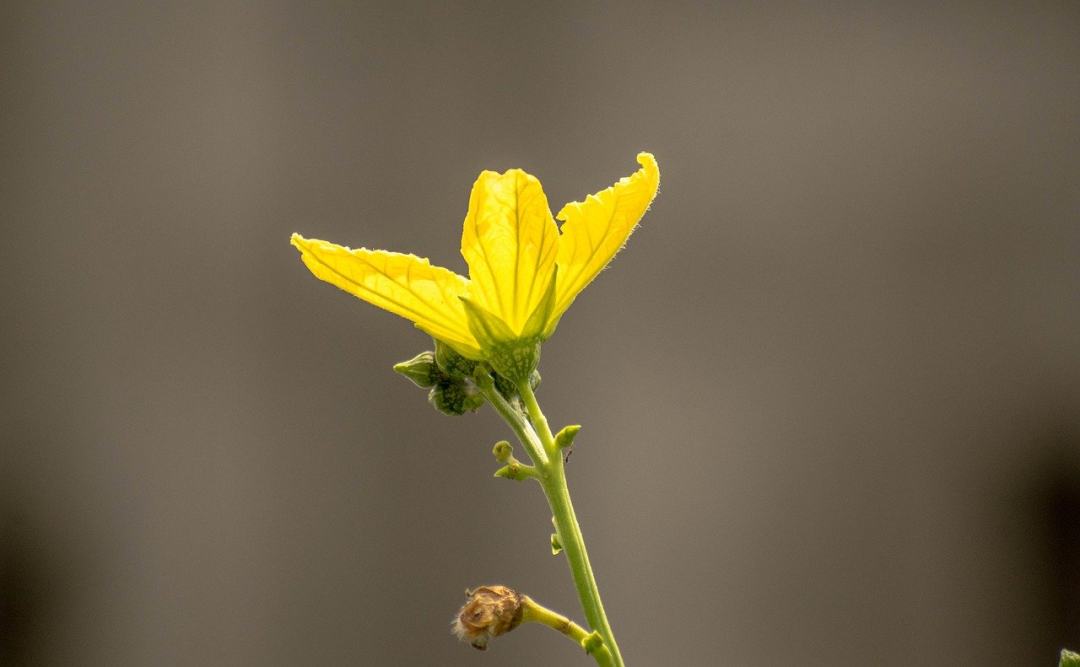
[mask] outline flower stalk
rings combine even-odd
[[[620,667],[624,664],[610,624],[606,615],[588,555],[582,533],[575,514],[566,479],[564,459],[559,453],[559,448],[530,386],[526,383],[521,383],[518,388],[528,412],[530,422],[535,426],[543,446],[551,455],[550,462],[542,468],[540,482],[551,509],[561,550],[565,555],[588,623],[602,638],[611,655],[611,664]]]
[[[534,622],[544,625],[568,637],[589,654],[594,656],[600,665],[614,665],[609,649],[600,636],[595,631],[591,633],[581,626],[564,616],[537,603],[528,596],[522,596],[522,623]]]
[[[553,543],[557,540],[560,552],[564,553],[588,624],[598,633],[606,651],[591,653],[603,667],[623,667],[624,663],[603,606],[582,533],[575,514],[566,479],[564,460],[560,453],[560,443],[553,434],[536,398],[533,388],[528,380],[518,382],[516,387],[524,411],[511,404],[496,390],[490,370],[481,365],[474,376],[481,393],[515,433],[535,464],[529,468],[528,476],[537,480],[544,492],[551,510],[556,532]],[[506,449],[496,445],[495,457],[501,461],[511,459]],[[519,479],[523,477],[495,473],[499,476]],[[575,436],[580,427],[569,429]]]

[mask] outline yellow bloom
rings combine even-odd
[[[372,304],[412,321],[417,327],[471,359],[490,359],[496,354],[536,344],[552,335],[562,314],[623,246],[657,193],[660,175],[653,155],[642,152],[636,157],[642,168],[603,191],[564,206],[556,217],[563,223],[557,227],[539,180],[518,168],[501,173],[482,171],[473,187],[463,229],[461,252],[469,267],[469,279],[413,255],[361,248],[356,250],[294,234],[291,241],[300,250],[303,261],[314,275]]]

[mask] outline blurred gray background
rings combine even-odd
[[[430,345],[410,325],[311,278],[287,240],[293,230],[345,244],[411,251],[463,272],[458,243],[469,187],[480,169],[520,166],[541,177],[554,209],[634,171],[637,150],[655,152],[663,175],[660,197],[623,254],[577,301],[544,351],[540,397],[554,425],[585,424],[568,475],[607,605],[629,665],[1054,665],[1059,647],[1080,643],[1080,5],[1071,2],[914,4],[482,3],[193,4],[5,3],[0,11],[0,154],[2,325],[0,344],[0,663],[15,665],[591,665],[570,643],[542,628],[524,627],[481,654],[451,639],[447,627],[467,585],[504,582],[581,619],[565,562],[548,554],[549,516],[538,489],[492,478],[491,443],[510,434],[490,410],[455,420],[438,414],[390,366]]]

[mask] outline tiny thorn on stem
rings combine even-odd
[[[594,631],[581,640],[581,645],[587,654],[591,655],[599,649],[604,646],[604,641],[602,636],[596,631]]]

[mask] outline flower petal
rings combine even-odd
[[[316,277],[376,306],[405,318],[430,335],[447,343],[467,357],[480,358],[479,346],[469,330],[463,305],[459,298],[466,293],[468,283],[466,279],[446,269],[431,265],[427,259],[408,254],[364,249],[352,249],[317,239],[307,239],[294,233],[290,242],[300,250],[303,262]]]
[[[464,223],[461,251],[469,266],[470,280],[470,296],[475,302],[504,321],[515,334],[520,334],[526,322],[543,298],[554,269],[557,251],[558,229],[551,215],[546,197],[538,180],[520,169],[511,169],[502,174],[489,171],[482,172],[473,187],[468,211]]]
[[[581,292],[612,259],[625,243],[646,211],[657,192],[659,183],[659,170],[655,159],[650,153],[638,153],[637,160],[642,167],[632,175],[621,179],[611,187],[589,196],[582,202],[567,203],[556,217],[563,222],[559,239],[557,301],[552,320],[552,326]]]

